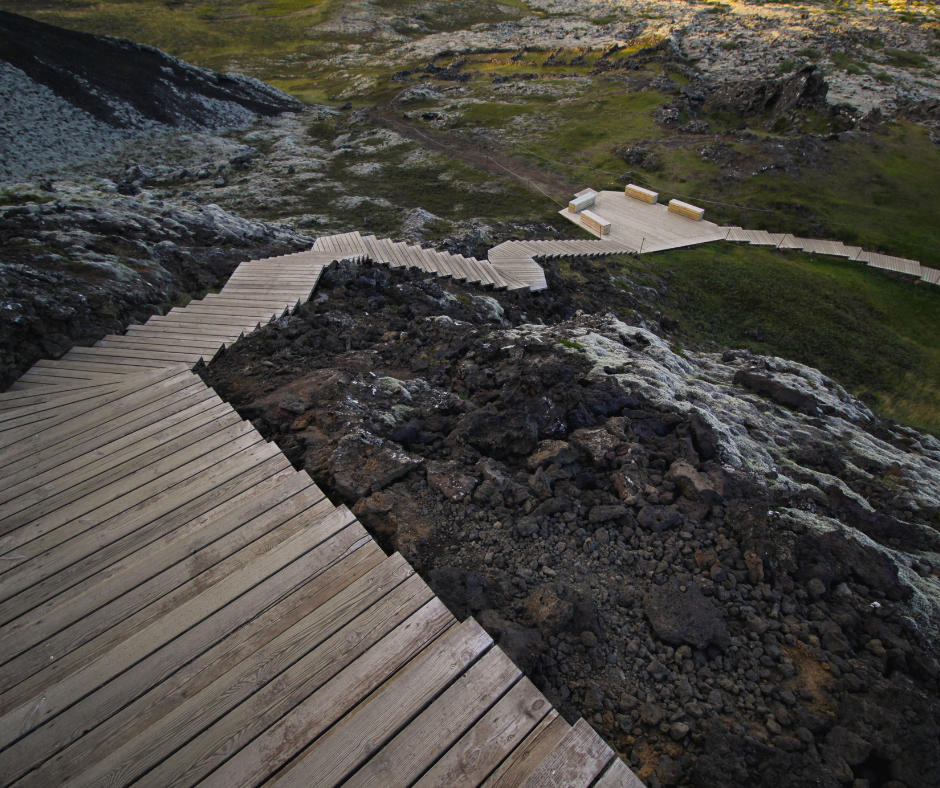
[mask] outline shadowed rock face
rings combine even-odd
[[[710,109],[729,112],[745,117],[761,115],[769,111],[778,116],[802,107],[813,107],[823,112],[827,110],[828,85],[820,71],[810,64],[789,78],[778,80],[754,80],[739,82],[730,82],[717,89],[708,99],[707,104]]]
[[[302,104],[275,88],[255,79],[235,74],[220,74],[193,66],[153,48],[117,38],[97,36],[63,29],[0,10],[0,61],[5,61],[70,103],[110,126],[124,129],[137,128],[149,121],[172,127],[191,128],[219,128],[239,114],[270,116],[286,111],[299,111]]]

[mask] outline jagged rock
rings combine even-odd
[[[691,582],[685,583],[673,578],[663,585],[655,587],[643,600],[644,610],[658,636],[666,642],[678,645],[686,643],[695,648],[702,649],[712,643],[726,648],[728,642],[727,627],[715,603],[703,596],[697,585]]]
[[[330,457],[329,468],[336,491],[347,500],[355,501],[383,488],[415,469],[421,464],[422,458],[408,454],[395,444],[364,432],[354,432],[342,437]]]
[[[697,471],[691,464],[684,460],[676,460],[671,466],[665,478],[676,484],[685,496],[692,501],[707,504],[716,505],[722,502],[723,498],[715,488],[714,483],[705,475]]]
[[[707,99],[706,106],[711,111],[729,112],[740,117],[749,117],[771,113],[778,116],[799,108],[810,107],[825,111],[827,107],[826,96],[828,92],[828,86],[821,71],[811,64],[789,77],[777,80],[752,80],[728,83],[715,90]]]
[[[597,466],[604,466],[607,452],[615,448],[620,442],[605,429],[599,428],[597,429],[581,429],[574,432],[569,436],[570,443],[583,453]]]
[[[565,465],[576,461],[578,456],[576,450],[569,443],[562,441],[549,441],[540,442],[533,453],[529,457],[527,462],[529,470],[536,471],[539,467],[543,467],[553,464]]]
[[[621,505],[602,505],[593,507],[589,513],[589,522],[593,525],[601,524],[620,517],[624,516],[628,511],[626,507]]]
[[[484,454],[498,458],[513,454],[520,455],[527,455],[534,449],[538,436],[538,425],[533,417],[523,411],[507,411],[500,413],[488,407],[467,414],[460,419],[447,441],[451,445],[466,443],[472,445]]]
[[[428,581],[434,593],[438,595],[456,617],[461,620],[480,611],[491,607],[492,603],[490,598],[488,585],[483,575],[478,572],[461,570],[453,567],[443,567],[429,571]]]
[[[792,408],[808,415],[820,415],[819,402],[813,394],[797,386],[790,385],[771,374],[762,371],[747,369],[743,369],[736,372],[733,379],[734,383],[745,387],[786,407]]]
[[[523,671],[531,672],[539,659],[546,649],[546,645],[538,631],[501,618],[495,610],[486,610],[476,618],[480,624],[494,640],[497,646]]]
[[[462,466],[455,462],[439,462],[433,461],[426,464],[428,486],[439,492],[452,501],[461,501],[468,495],[472,493],[477,484],[475,477],[462,472]]]
[[[637,517],[638,525],[656,532],[664,531],[679,525],[682,521],[682,515],[677,505],[659,506],[661,505],[646,504]]]

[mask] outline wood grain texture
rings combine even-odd
[[[589,788],[596,778],[615,757],[613,752],[587,722],[581,718],[551,752],[522,784],[522,788]]]
[[[519,744],[551,711],[549,703],[527,678],[523,678],[458,741],[452,746],[416,784],[414,788],[477,788]]]

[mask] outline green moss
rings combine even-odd
[[[925,56],[917,53],[896,49],[885,49],[884,52],[888,57],[887,64],[901,68],[926,68],[930,66],[930,60]]]
[[[852,261],[714,243],[695,249],[679,250],[648,256],[631,265],[645,266],[665,277],[673,301],[671,311],[690,340],[725,347],[746,347],[757,353],[787,357],[818,368],[889,416],[940,435],[940,288],[889,277]],[[757,328],[764,339],[758,342],[751,330]]]
[[[558,340],[560,344],[570,349],[583,350],[585,346],[575,341],[573,341],[563,337]]]

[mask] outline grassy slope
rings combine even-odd
[[[840,259],[717,243],[696,249],[678,250],[642,258],[639,265],[666,277],[670,292],[670,305],[666,311],[679,319],[682,333],[693,340],[788,357],[819,368],[881,411],[901,421],[940,434],[940,289],[928,285],[907,283]],[[759,342],[748,333],[757,328],[763,338]]]
[[[719,169],[697,153],[711,138],[680,138],[653,123],[653,110],[669,98],[603,76],[576,97],[495,95],[489,76],[535,71],[543,75],[587,74],[598,54],[593,52],[586,66],[540,67],[546,54],[530,53],[525,64],[510,64],[507,56],[481,56],[467,69],[482,72],[469,84],[480,103],[470,106],[455,126],[499,133],[514,130],[528,115],[547,131],[516,134],[533,162],[567,176],[573,185],[615,188],[621,175],[651,184],[666,196],[686,196],[708,205],[708,217],[718,222],[839,239],[940,266],[940,247],[934,231],[940,219],[940,152],[921,127],[895,123],[874,143],[828,143],[827,167],[803,170],[799,178],[772,171],[738,182],[721,182]],[[648,257],[641,264],[669,275],[674,309],[688,338],[788,356],[819,367],[858,393],[867,393],[884,413],[940,434],[940,288],[908,284],[846,262],[718,245]],[[384,104],[402,88],[378,68],[350,74],[322,64],[322,57],[351,40],[315,29],[333,10],[333,0],[207,0],[200,5],[152,0],[124,0],[44,2],[0,0],[0,7],[73,28],[127,37],[155,45],[195,63],[222,70],[236,68],[268,80],[309,101],[323,101],[347,88],[361,74],[378,80],[353,101],[359,105]],[[455,190],[441,185],[436,172],[398,170],[393,165],[374,193],[410,207],[417,204],[449,219],[493,213],[455,199]],[[531,13],[522,2],[498,5],[488,0],[454,0],[448,13],[422,20],[432,31]],[[658,163],[648,170],[629,166],[611,152],[615,144],[645,145],[655,153]],[[539,196],[518,194],[512,207],[520,219],[550,215],[553,204]],[[372,207],[361,209],[377,232],[397,220]],[[730,129],[738,119],[712,117],[712,132]],[[382,0],[382,8],[406,11],[406,0]],[[777,139],[755,119],[750,127],[769,141]],[[765,341],[748,340],[747,329],[761,325]],[[630,81],[658,74],[632,71]],[[823,120],[810,118],[812,130],[823,130]],[[710,199],[742,207],[728,207],[703,202]],[[368,45],[377,53],[388,46]],[[746,206],[775,212],[748,211]]]

